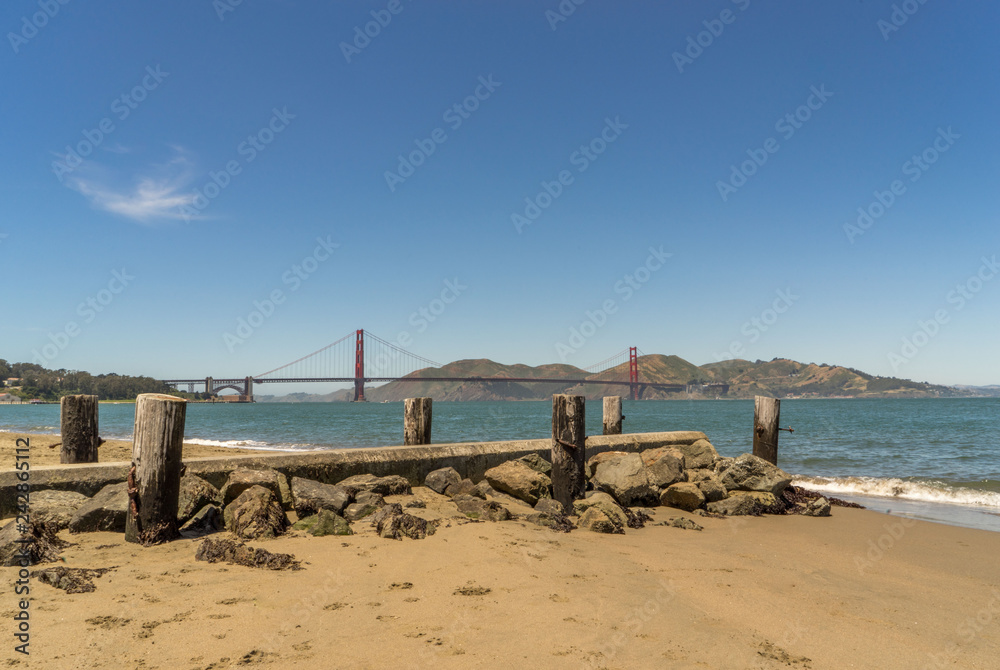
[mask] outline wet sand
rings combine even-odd
[[[67,668],[219,669],[232,667],[291,668],[913,668],[936,667],[994,668],[1000,643],[1000,534],[903,519],[864,510],[835,508],[831,518],[781,517],[710,519],[663,508],[654,510],[654,522],[682,515],[704,526],[701,532],[653,525],[618,536],[577,530],[565,535],[521,521],[471,522],[459,518],[454,505],[425,488],[414,489],[428,508],[407,510],[423,517],[445,519],[436,534],[421,541],[378,538],[367,522],[354,522],[355,536],[316,538],[296,532],[279,539],[249,544],[297,556],[305,569],[279,572],[194,561],[198,540],[185,539],[149,549],[126,544],[119,534],[60,535],[77,544],[63,551],[66,567],[118,567],[95,581],[97,591],[73,596],[34,581],[31,593],[31,665],[20,659],[12,667]],[[14,568],[1,568],[0,613],[12,630]],[[3,657],[14,657],[9,635]]]

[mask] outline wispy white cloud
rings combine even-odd
[[[179,147],[171,147],[174,155],[166,163],[149,166],[133,177],[131,186],[121,187],[115,185],[113,176],[106,170],[90,162],[66,180],[67,185],[89,199],[95,208],[117,214],[142,223],[148,223],[158,220],[191,219],[182,215],[181,208],[192,204],[195,197],[194,191],[187,189],[194,177],[192,163],[183,149]],[[123,147],[118,153],[126,153],[130,150]]]

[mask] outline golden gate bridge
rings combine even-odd
[[[413,374],[430,368],[441,369],[444,365],[410,352],[367,331],[359,329],[320,349],[286,364],[256,375],[239,378],[217,378],[211,377],[161,380],[175,389],[187,384],[189,392],[194,392],[195,387],[203,385],[206,393],[214,396],[226,389],[236,390],[242,402],[252,402],[254,384],[291,383],[352,383],[354,388],[353,401],[365,402],[365,383],[390,382],[548,383],[566,385],[627,386],[633,400],[640,400],[647,387],[667,391],[684,391],[686,384],[663,383],[641,380],[639,376],[639,358],[642,353],[635,347],[630,347],[598,363],[582,369],[590,374],[586,376],[555,377],[474,376],[462,377]],[[706,384],[711,387],[728,388],[727,384]]]

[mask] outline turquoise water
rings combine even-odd
[[[872,508],[894,509],[897,513],[952,522],[962,506],[982,521],[967,525],[1000,529],[1000,488],[1000,399],[784,400],[781,406],[781,425],[794,427],[794,434],[780,433],[779,464],[805,485],[848,498],[863,497]],[[401,444],[402,438],[402,403],[327,403],[261,404],[192,404],[188,407],[186,434],[188,441],[210,445],[284,449],[347,448]],[[695,430],[704,431],[722,455],[734,456],[751,450],[753,401],[624,401],[625,432]],[[432,440],[437,443],[549,437],[552,403],[546,402],[435,402]],[[17,432],[58,432],[59,405],[0,405],[0,430]],[[133,404],[101,404],[101,434],[108,438],[130,438],[134,417]],[[587,406],[588,433],[601,433],[601,403],[592,401]]]

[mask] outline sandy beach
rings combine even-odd
[[[652,510],[654,522],[624,535],[602,535],[578,529],[566,535],[522,521],[474,522],[460,517],[453,502],[420,486],[413,491],[427,506],[409,512],[442,522],[436,534],[422,540],[380,539],[364,520],[352,524],[355,536],[312,537],[297,530],[279,539],[249,543],[273,552],[291,553],[302,562],[302,571],[276,571],[195,561],[198,540],[183,539],[149,549],[125,543],[120,533],[59,534],[75,544],[63,551],[65,567],[115,568],[95,581],[96,592],[73,595],[33,581],[31,592],[31,658],[16,658],[9,640],[4,655],[10,667],[67,668],[217,669],[235,667],[330,668],[522,668],[994,668],[1000,644],[1000,575],[996,567],[1000,534],[907,520],[864,510],[835,508],[832,518],[764,517],[705,518],[666,508]],[[3,619],[13,626],[15,568],[3,568]],[[705,528],[698,532],[654,524],[675,517],[691,518]],[[390,496],[387,501],[412,502],[412,496]]]
[[[18,439],[29,439],[30,448],[30,463],[34,466],[59,465],[61,437],[57,434],[32,434],[8,432],[0,432],[0,469],[11,469],[15,460],[15,444]],[[184,459],[217,456],[248,455],[275,452],[212,446],[186,443],[182,446]],[[132,442],[124,440],[107,440],[98,449],[98,462],[126,462],[132,460]]]

